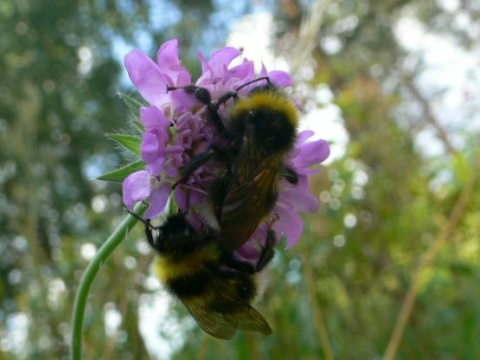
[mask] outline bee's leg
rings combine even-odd
[[[158,228],[152,225],[150,219],[144,219],[135,213],[129,210],[126,211],[131,215],[135,217],[145,225],[145,233],[147,240],[151,246],[155,248],[155,244],[154,239],[152,232],[153,230],[157,230]]]
[[[236,259],[233,255],[226,256],[226,254],[224,258],[225,265],[237,270],[251,274],[254,274],[263,270],[270,262],[274,256],[274,247],[276,243],[276,234],[272,228],[273,222],[277,220],[279,216],[275,214],[275,218],[271,222],[268,230],[266,239],[265,244],[262,248],[259,258],[255,266],[248,262]]]
[[[228,254],[224,254],[223,259],[223,263],[227,266],[233,269],[243,273],[254,274],[256,271],[256,267],[250,263],[249,262],[236,259],[233,255]]]
[[[215,103],[212,103],[212,110],[218,111],[218,109],[220,106],[220,105],[224,104],[229,100],[232,98],[236,101],[238,97],[238,95],[236,91],[229,91],[219,97]]]
[[[171,186],[173,190],[177,185],[181,183],[185,183],[190,177],[193,173],[193,172],[213,158],[218,151],[212,147],[211,149],[190,159],[188,163],[183,166],[182,173],[182,177],[178,180]]]
[[[259,259],[255,268],[255,271],[258,272],[262,270],[267,265],[268,265],[273,258],[274,257],[275,247],[277,241],[275,232],[273,228],[274,223],[279,220],[279,216],[277,213],[273,213],[271,218],[269,222],[265,244],[262,249]]]
[[[233,136],[230,132],[226,129],[222,119],[221,118],[218,113],[219,103],[218,105],[213,103],[212,103],[207,106],[208,113],[208,117],[209,121],[213,124],[219,133],[225,138],[231,140]]]
[[[264,269],[266,265],[268,265],[273,258],[274,256],[274,251],[275,251],[274,247],[276,243],[276,234],[273,229],[269,228],[265,244],[262,249],[259,259],[255,268],[255,272],[258,272]]]
[[[138,220],[142,222],[147,226],[147,220],[143,219],[142,217],[135,213],[127,209],[126,211],[131,215],[134,217]]]
[[[229,92],[221,96],[216,102],[212,102],[210,92],[205,88],[199,87],[195,85],[186,85],[188,86],[177,87],[173,87],[167,86],[167,92],[179,89],[183,89],[187,93],[192,95],[201,103],[207,106],[208,118],[216,128],[218,132],[227,138],[231,138],[231,134],[227,131],[223,122],[218,113],[219,106],[227,101],[232,97],[236,96],[236,92]]]
[[[152,226],[149,219],[145,220],[145,234],[148,242],[153,248],[157,247],[155,245],[154,237],[152,231],[152,230],[156,228]]]
[[[167,86],[167,93],[174,90],[182,89],[187,93],[192,95],[200,102],[205,105],[209,105],[212,103],[211,98],[210,92],[206,89],[195,85],[188,85],[186,86],[175,87],[171,86]]]

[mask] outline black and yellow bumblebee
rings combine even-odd
[[[195,97],[198,101],[206,106],[208,119],[216,128],[227,144],[226,146],[213,146],[210,150],[191,159],[183,169],[182,178],[178,183],[184,182],[201,165],[212,159],[219,161],[221,165],[208,191],[210,205],[218,223],[220,243],[224,251],[233,252],[246,242],[269,215],[277,201],[279,184],[282,178],[294,185],[298,182],[298,174],[285,163],[285,159],[294,146],[297,136],[297,129],[299,121],[298,109],[282,88],[270,82],[269,77],[262,77],[249,82],[232,91],[223,94],[217,100],[212,101],[211,95],[207,89],[193,85],[182,87],[168,87],[167,91],[182,89]],[[239,96],[240,89],[258,82],[266,83],[254,87],[244,96]],[[227,114],[224,119],[219,115],[220,106],[225,106]]]
[[[267,335],[272,333],[270,326],[260,313],[250,305],[261,289],[261,285],[258,281],[259,272],[269,263],[274,254],[275,234],[273,230],[269,229],[264,246],[261,252],[256,265],[240,260],[221,248],[214,232],[209,230],[198,231],[187,221],[186,213],[180,211],[175,214],[168,216],[163,224],[157,227],[152,225],[149,220],[142,220],[145,224],[145,232],[148,241],[158,255],[154,264],[154,272],[166,286],[167,290],[182,302],[203,330],[212,336],[222,339],[231,339],[237,330],[254,331]]]

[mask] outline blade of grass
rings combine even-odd
[[[424,269],[432,263],[436,256],[441,246],[448,237],[452,234],[465,210],[467,204],[476,182],[479,165],[477,161],[475,168],[472,170],[470,178],[456,202],[447,222],[437,237],[432,243],[420,260],[412,276],[411,284],[404,301],[396,324],[389,342],[384,356],[384,360],[393,360],[395,357],[408,321],[411,315],[415,300],[418,293],[421,275]]]
[[[309,262],[306,259],[303,263],[302,269],[307,292],[307,295],[309,299],[311,309],[312,309],[314,325],[319,337],[320,341],[324,354],[324,358],[327,360],[334,360],[334,357],[327,330],[321,309],[318,303],[315,292],[315,284],[313,270]],[[304,241],[300,241],[299,243],[302,247],[301,251],[305,254],[309,253]]]

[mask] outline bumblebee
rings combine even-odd
[[[275,234],[273,230],[269,229],[265,243],[256,265],[237,259],[230,253],[224,251],[219,245],[214,233],[208,231],[200,232],[195,230],[186,218],[186,214],[180,211],[176,214],[168,216],[163,224],[157,227],[151,225],[150,221],[141,219],[145,224],[145,232],[148,241],[158,255],[154,264],[155,273],[165,285],[168,291],[182,302],[205,332],[217,338],[224,339],[231,339],[237,330],[254,331],[267,335],[272,333],[270,326],[260,313],[250,305],[259,291],[258,274],[270,262],[274,254]]]
[[[233,252],[249,239],[261,223],[271,212],[277,200],[279,184],[282,178],[295,185],[298,181],[298,174],[285,163],[285,158],[293,148],[296,140],[299,118],[296,106],[282,89],[270,82],[268,77],[256,79],[220,96],[216,101],[212,101],[211,95],[207,89],[192,85],[178,88],[170,86],[167,90],[183,89],[207,107],[207,117],[228,144],[222,147],[214,146],[208,151],[191,159],[183,169],[182,179],[178,183],[185,182],[197,168],[211,159],[215,159],[223,165],[215,176],[209,190],[209,200],[220,229],[219,241],[223,249],[228,252]],[[266,83],[255,87],[245,96],[239,96],[238,91],[247,86],[262,81]],[[228,114],[223,121],[219,113],[220,106],[225,107]]]

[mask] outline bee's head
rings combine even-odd
[[[187,221],[185,214],[181,213],[174,215],[168,216],[163,224],[158,227],[154,227],[148,223],[146,230],[147,240],[156,251],[160,254],[170,254],[187,253],[196,248],[200,240],[197,232]]]

